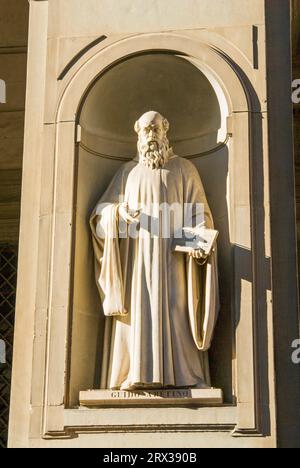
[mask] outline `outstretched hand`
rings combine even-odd
[[[129,208],[128,202],[124,202],[119,205],[119,207],[118,212],[120,217],[128,224],[139,223],[140,219],[140,210],[132,211]]]

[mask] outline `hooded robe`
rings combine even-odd
[[[163,230],[159,206],[163,204],[181,206],[182,215],[186,205],[192,208],[192,217],[199,215],[199,206],[204,206],[206,228],[213,228],[213,221],[199,174],[192,162],[172,154],[162,168],[154,169],[148,167],[141,161],[133,160],[121,166],[95,208],[90,219],[95,257],[95,274],[105,316],[105,325],[102,363],[101,388],[122,389],[146,388],[187,387],[208,388],[210,384],[207,350],[210,346],[217,317],[219,305],[216,250],[210,255],[205,265],[200,266],[196,260],[187,254],[173,251],[173,243],[178,227],[178,220],[171,216],[167,230]],[[133,211],[142,207],[139,231],[134,225],[134,235],[120,234],[118,210],[119,202],[125,200]],[[169,229],[170,235],[164,235]]]

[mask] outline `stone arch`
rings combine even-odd
[[[127,37],[106,46],[105,41],[92,48],[90,52],[84,55],[69,72],[62,81],[62,87],[58,104],[52,113],[53,122],[71,121],[77,117],[81,104],[94,81],[98,79],[101,74],[119,61],[124,60],[130,56],[152,51],[168,51],[177,53],[190,61],[204,73],[212,83],[220,97],[223,91],[230,112],[251,111],[250,96],[251,92],[242,80],[230,59],[215,45],[203,42],[201,39],[182,34],[168,33],[156,33]],[[250,64],[243,60],[245,66],[250,69]]]
[[[251,205],[250,182],[251,136],[250,113],[255,110],[259,110],[253,93],[246,78],[248,70],[250,76],[250,65],[242,56],[243,71],[213,43],[205,43],[197,37],[182,33],[164,33],[162,34],[148,34],[123,38],[112,44],[100,43],[87,52],[66,75],[62,81],[59,102],[49,115],[56,128],[55,168],[57,175],[56,193],[53,199],[54,229],[62,229],[71,248],[73,236],[73,221],[74,200],[73,195],[76,170],[68,180],[57,176],[75,167],[75,152],[74,137],[81,107],[92,84],[106,71],[120,61],[137,54],[154,51],[167,51],[178,54],[196,66],[208,78],[220,100],[228,110],[227,133],[234,136],[228,143],[228,151],[232,156],[229,162],[229,184],[228,195],[230,202],[228,234],[232,244],[240,245],[251,253]],[[252,269],[251,262],[241,266],[246,271],[240,272],[238,267],[232,282],[233,290],[238,282],[238,295],[234,294],[233,303],[242,312],[244,303],[250,304],[252,294]],[[72,261],[72,253],[70,247],[52,265],[52,294],[49,305],[51,309],[55,291],[55,270],[62,271],[70,278]],[[253,421],[254,419],[254,370],[251,359],[248,364],[253,383],[246,391],[247,395],[243,395],[249,404],[253,406]],[[252,325],[247,343],[240,343],[238,334],[240,329],[236,333],[237,346],[236,350],[237,360],[239,355],[239,346],[248,347],[250,355],[254,355]],[[67,290],[64,294],[59,293],[61,304],[69,315],[73,303]],[[76,376],[76,390],[82,389],[84,376]],[[54,326],[56,314],[62,313],[54,308],[51,316],[50,329]],[[246,327],[253,319],[252,312],[247,309],[247,323],[241,322]],[[244,173],[243,184],[238,184],[238,174],[242,169]],[[241,287],[241,276],[246,276],[247,287]],[[69,326],[66,317],[64,333],[67,339]],[[63,346],[54,338],[49,346]],[[66,396],[67,389],[62,377],[62,393]],[[239,376],[235,384],[236,394],[239,392]],[[49,391],[47,395],[51,395],[51,380],[49,380]],[[66,154],[66,148],[73,149],[70,154]],[[237,266],[240,258],[236,257],[234,261]],[[71,397],[70,403],[75,404],[74,398]],[[51,371],[51,361],[47,372]],[[55,234],[53,248],[55,251]],[[69,359],[66,355],[66,366]],[[65,356],[65,348],[61,352]],[[90,385],[91,380],[84,385]],[[62,181],[67,182],[63,187]],[[83,365],[87,360],[83,358]],[[243,228],[239,227],[242,222]]]

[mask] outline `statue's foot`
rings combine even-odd
[[[125,383],[121,385],[120,390],[132,391],[137,390],[154,390],[161,389],[163,388],[162,384],[159,383],[147,384],[140,383],[132,384]]]
[[[202,389],[211,389],[212,387],[203,381],[204,382],[200,382],[193,387],[191,388]]]
[[[146,390],[150,391],[153,390],[164,390],[180,388],[188,388],[205,389],[209,389],[212,387],[203,381],[199,381],[197,384],[185,385],[164,385],[160,383],[139,383],[131,384],[128,382],[124,382],[119,389],[125,391],[134,391],[141,390],[139,391]]]

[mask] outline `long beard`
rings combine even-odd
[[[147,167],[153,169],[158,169],[164,166],[168,159],[170,147],[167,138],[162,144],[156,143],[150,143],[146,145],[142,145],[138,144],[138,149],[140,157],[140,161]]]

